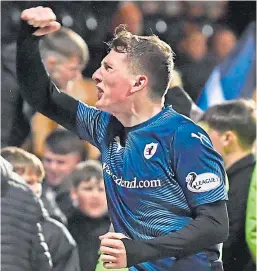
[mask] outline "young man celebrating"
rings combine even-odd
[[[225,172],[221,156],[215,152],[206,133],[191,121],[176,112],[170,107],[163,108],[164,97],[171,79],[173,67],[173,54],[171,48],[156,36],[142,37],[133,35],[122,27],[117,28],[114,39],[109,44],[111,50],[93,76],[99,92],[96,108],[90,107],[59,91],[49,78],[40,59],[38,44],[41,36],[57,30],[61,27],[50,8],[37,7],[21,12],[22,23],[17,52],[17,71],[23,97],[37,110],[58,122],[66,128],[75,132],[82,138],[89,141],[101,151],[101,155],[109,212],[115,231],[100,237],[102,257],[106,268],[120,268],[128,266],[132,270],[223,270],[218,246],[228,237],[228,220],[226,206]]]

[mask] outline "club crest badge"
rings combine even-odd
[[[150,159],[156,152],[158,144],[159,143],[149,143],[151,144],[146,144],[145,148],[144,149],[144,156],[146,159]]]

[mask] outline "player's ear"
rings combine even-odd
[[[233,131],[227,130],[229,131],[225,131],[222,135],[221,138],[222,136],[222,141],[224,146],[227,146],[231,144],[231,143],[236,141],[237,140],[237,136]]]
[[[222,134],[221,139],[222,143],[225,153],[230,153],[234,148],[238,141],[238,138],[235,132],[228,130],[230,131],[226,131]]]
[[[141,90],[145,88],[148,84],[148,79],[146,75],[137,75],[134,79],[133,81],[133,85],[131,91],[132,94]]]

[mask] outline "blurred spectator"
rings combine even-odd
[[[9,271],[19,270],[20,271],[50,271],[52,266],[51,256],[48,250],[48,246],[45,242],[40,223],[43,221],[43,212],[41,206],[32,192],[26,184],[17,174],[12,172],[12,166],[2,157],[0,157],[1,179],[1,266],[2,270]]]
[[[12,145],[15,146],[21,146],[29,134],[30,130],[29,120],[26,116],[24,110],[24,103],[22,98],[19,92],[19,87],[16,76],[16,44],[17,43],[13,42],[7,45],[2,44],[1,53],[1,119],[1,146],[3,147]]]
[[[163,1],[143,1],[139,3],[139,4],[144,15],[158,14],[161,13],[161,7],[163,3],[161,2]]]
[[[62,130],[57,130],[52,133],[46,138],[43,156],[43,163],[46,174],[46,178],[43,184],[42,197],[43,202],[51,217],[59,219],[59,221],[61,216],[63,222],[63,215],[68,216],[73,209],[72,203],[70,197],[70,190],[71,186],[68,182],[64,182],[64,177],[68,176],[75,168],[78,163],[87,159],[83,142],[74,134],[69,131],[61,129]]]
[[[173,77],[170,84],[169,88],[165,96],[165,104],[166,106],[171,105],[179,113],[191,118],[195,121],[197,121],[200,119],[202,112],[200,108],[194,103],[189,95],[184,91],[181,77],[179,72],[175,70],[173,72]]]
[[[78,245],[81,270],[84,271],[94,271],[95,269],[98,258],[98,251],[100,247],[99,235],[106,234],[110,226],[110,222],[107,210],[107,203],[103,178],[102,168],[99,161],[89,161],[78,164],[75,170],[67,177],[72,184],[73,188],[72,189],[71,196],[76,207],[75,211],[68,221],[68,227]]]
[[[78,253],[76,244],[74,240],[70,234],[65,226],[61,223],[49,217],[48,213],[44,208],[44,218],[41,224],[43,233],[51,255],[53,264],[53,271],[80,271]],[[6,160],[12,164],[14,171],[22,177],[31,189],[36,195],[39,199],[41,196],[42,186],[41,184],[45,174],[42,163],[36,156],[21,149],[16,147],[8,147],[1,149],[1,154]]]
[[[202,121],[207,127],[207,131],[216,149],[222,156],[224,160],[229,182],[228,200],[229,230],[229,235],[228,240],[223,243],[223,257],[224,271],[244,270],[251,258],[246,242],[245,229],[246,209],[248,194],[252,173],[256,163],[256,159],[253,153],[253,146],[256,139],[256,110],[254,101],[238,100],[234,100],[222,104],[213,106],[206,111],[203,116]]]
[[[53,81],[62,91],[66,91],[68,87],[68,83],[73,81],[80,77],[83,69],[87,64],[89,59],[89,53],[87,45],[83,39],[76,33],[70,29],[63,27],[60,30],[45,36],[40,43],[40,53],[46,68],[50,75]]]
[[[91,79],[84,79],[82,76],[82,72],[89,60],[89,53],[87,45],[83,39],[76,33],[70,29],[63,27],[58,31],[47,35],[41,40],[40,47],[41,56],[49,75],[61,91],[65,92],[74,97],[81,100],[90,105],[94,105],[97,100],[97,90],[95,85]],[[41,157],[43,152],[43,147],[45,139],[51,132],[57,128],[58,124],[39,113],[36,113],[32,121],[32,150],[37,156]],[[88,143],[85,143],[89,151],[89,156],[94,159],[99,157],[99,151],[94,147]]]
[[[211,50],[214,55],[214,57],[216,57],[218,63],[222,61],[230,52],[234,47],[236,43],[237,39],[237,38],[233,31],[228,28],[224,27],[219,27],[221,28],[216,29],[212,37],[211,38]]]
[[[127,25],[127,29],[133,34],[138,35],[142,35],[143,29],[143,16],[141,11],[135,2],[122,2],[124,3],[120,3],[120,7],[114,12],[112,19],[112,23],[110,32],[113,33],[115,29],[118,25],[123,24]]]
[[[183,5],[182,1],[164,1],[163,4],[164,2],[164,6],[163,8],[165,13],[170,16],[175,17],[180,17],[182,15],[183,9]]]
[[[223,19],[227,14],[228,6],[228,2],[230,1],[205,1],[207,17],[212,21],[219,21]]]
[[[207,24],[210,25],[214,22],[223,19],[224,17],[227,13],[227,9],[228,1],[180,1],[183,3],[184,7],[184,15],[187,20],[193,22],[197,23],[200,27],[202,27]]]
[[[101,61],[105,55],[107,48],[103,41],[107,41],[107,34],[111,24],[112,16],[118,6],[120,1],[48,1],[42,5],[52,7],[55,12],[57,16],[58,21],[62,23],[63,26],[70,28],[81,36],[87,43],[89,50],[90,54],[90,58],[89,62],[87,66],[83,71],[84,76],[91,77],[95,70],[101,65]]]
[[[189,29],[185,29],[185,35],[182,39],[179,44],[178,49],[179,56],[176,62],[177,69],[180,71],[185,91],[186,91],[195,103],[206,82],[212,70],[216,63],[214,58],[207,54],[207,41],[205,37],[200,30],[196,30],[192,24]],[[193,31],[189,30],[193,28]]]
[[[206,16],[205,7],[205,3],[202,1],[184,1],[184,9],[186,17],[191,20],[195,20],[199,18],[205,17]]]
[[[256,243],[257,239],[256,232],[257,228],[256,203],[256,187],[257,183],[256,172],[256,164],[251,179],[247,203],[246,218],[246,241],[250,252],[252,257],[248,265],[243,271],[247,271],[256,270]]]

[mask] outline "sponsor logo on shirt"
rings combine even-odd
[[[107,174],[112,177],[113,181],[118,185],[122,187],[135,189],[135,188],[139,189],[146,188],[153,188],[160,187],[161,185],[161,180],[158,179],[154,180],[139,180],[135,177],[134,176],[133,180],[124,180],[123,178],[116,175],[111,171],[109,165],[108,165],[105,163],[103,163],[103,172]]]
[[[156,152],[158,144],[159,143],[149,143],[151,144],[146,144],[144,151],[144,156],[146,159],[150,159]]]
[[[188,189],[193,192],[206,192],[214,189],[218,187],[221,183],[220,179],[216,174],[212,173],[205,173],[197,175],[195,172],[192,172],[188,174],[186,178],[187,186]]]
[[[198,135],[195,133],[191,133],[191,137],[194,138],[196,138],[200,140],[202,144],[205,142],[210,144],[211,143],[207,136],[206,136],[203,134],[199,132],[198,131]]]
[[[117,152],[119,152],[123,147],[121,145],[120,138],[121,137],[117,136],[113,139],[116,141],[117,145]]]

